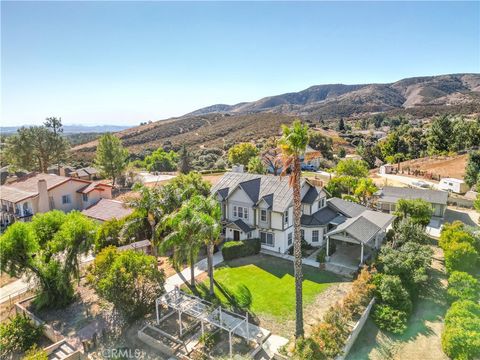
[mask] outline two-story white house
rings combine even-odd
[[[286,253],[293,244],[293,192],[290,186],[288,177],[231,172],[225,174],[212,189],[212,194],[218,199],[222,210],[222,219],[224,226],[224,235],[226,240],[242,240],[252,238],[261,238],[262,248],[282,253]],[[319,247],[325,245],[329,234],[340,240],[363,246],[363,242],[372,247],[379,247],[386,231],[393,221],[393,216],[369,210],[364,206],[337,198],[327,199],[327,192],[322,188],[314,185],[302,178],[301,183],[301,197],[302,207],[301,228],[302,238],[310,244]],[[342,237],[334,231],[339,228],[351,233],[351,238]],[[365,233],[371,235],[367,239]],[[359,247],[358,255],[362,254]]]
[[[1,216],[0,221],[3,227],[15,221],[29,221],[34,214],[45,212],[56,209],[66,212],[73,210],[82,210],[94,204],[103,198],[110,199],[112,186],[108,184],[50,174],[41,173],[0,187]]]

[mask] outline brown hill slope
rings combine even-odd
[[[290,124],[294,118],[288,115],[268,113],[259,113],[257,114],[237,115],[231,116],[224,114],[211,114],[160,121],[121,131],[115,134],[122,139],[123,144],[133,153],[139,153],[143,150],[153,150],[163,145],[168,141],[175,147],[179,147],[184,144],[188,147],[221,147],[225,144],[264,138],[278,134],[282,124]],[[97,140],[77,146],[73,150],[76,155],[88,159],[92,158],[97,145]]]

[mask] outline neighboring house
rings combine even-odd
[[[303,166],[308,165],[313,167],[316,169],[320,168],[321,163],[322,155],[320,151],[314,149],[307,145],[307,147],[304,155],[300,157],[301,163]]]
[[[390,164],[384,164],[379,167],[379,173],[383,175],[386,174],[391,174],[395,172],[395,168],[394,165]]]
[[[293,192],[290,186],[288,177],[239,173],[226,173],[212,189],[212,193],[218,200],[221,206],[225,240],[242,240],[252,238],[261,238],[262,248],[285,254],[293,244]],[[302,177],[301,184],[302,213],[301,222],[301,230],[303,239],[311,245],[319,247],[326,244],[327,235],[334,235],[341,240],[340,235],[332,232],[343,224],[350,225],[350,220],[355,221],[362,217],[362,226],[352,226],[345,230],[353,233],[352,240],[344,240],[354,244],[357,238],[366,243],[370,246],[374,238],[372,247],[379,247],[384,235],[394,218],[393,216],[372,211],[363,206],[337,198],[327,199],[327,193],[323,188],[313,185]],[[373,238],[365,239],[364,231],[373,234]]]
[[[433,216],[438,217],[443,217],[447,207],[448,193],[443,191],[424,189],[419,189],[387,186],[375,193],[374,197],[377,205],[377,209],[381,211],[390,213],[396,211],[396,205],[399,199],[407,199],[411,200],[416,199],[421,199],[426,201],[431,204],[433,212]]]
[[[463,180],[454,178],[442,178],[438,186],[439,189],[442,190],[448,191],[459,194],[464,194],[470,190],[470,188]]]
[[[133,212],[133,209],[126,207],[125,203],[115,200],[102,198],[94,204],[82,211],[83,214],[93,219],[100,221],[107,221],[113,219],[121,219],[129,215]]]
[[[85,180],[96,180],[100,178],[100,176],[99,172],[96,168],[92,167],[86,167],[84,168],[77,169],[74,171],[70,172],[70,176],[73,177]]]
[[[7,225],[15,221],[29,221],[34,214],[46,212],[55,209],[61,210],[67,212],[75,209],[82,210],[101,198],[111,198],[111,186],[106,184],[94,183],[90,181],[55,175],[41,173],[9,184],[0,186],[1,216],[0,220],[2,225]]]

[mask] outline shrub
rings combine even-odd
[[[350,292],[346,295],[343,301],[343,305],[346,311],[347,311],[353,315],[360,315],[361,313],[371,300],[373,296],[374,291],[376,287],[372,282],[372,274],[365,268],[361,270],[361,271],[358,277],[352,284],[352,288]]]
[[[378,327],[385,330],[390,332],[399,334],[405,332],[408,316],[406,313],[399,310],[395,309],[388,305],[379,304],[375,306],[373,314],[373,318]]]
[[[480,284],[478,280],[466,272],[454,271],[450,276],[448,280],[448,286],[447,293],[451,301],[462,300],[467,300],[478,301],[480,298]]]
[[[40,348],[39,348],[35,345],[33,345],[25,354],[25,356],[21,359],[24,360],[48,360],[48,355],[46,351]]]
[[[19,351],[25,351],[33,346],[39,340],[42,335],[42,328],[33,324],[29,318],[22,314],[17,314],[6,323],[0,324],[0,357],[3,357],[11,353]]]
[[[447,312],[445,319],[445,326],[442,335],[442,350],[451,358],[464,360],[477,359],[480,355],[480,305],[470,300],[461,300],[453,303],[451,307]]]
[[[334,358],[341,353],[345,344],[346,340],[348,336],[348,327],[346,322],[342,322],[345,326],[338,326],[333,323],[322,322],[313,329],[312,334],[312,338],[317,342],[320,349],[323,354],[326,358]]]
[[[224,259],[227,260],[249,256],[257,254],[260,252],[261,246],[260,239],[247,239],[249,240],[236,241],[232,241],[226,242],[222,248],[222,254]]]
[[[374,282],[376,286],[376,292],[379,304],[384,304],[388,305],[397,310],[399,310],[409,315],[412,309],[412,303],[408,292],[403,285],[401,280],[399,276],[396,276],[380,274],[375,277]]]
[[[445,252],[445,265],[448,272],[458,271],[462,271],[470,273],[475,273],[476,269],[476,265],[478,260],[479,254],[471,244],[466,242],[452,242]]]
[[[322,352],[320,348],[318,343],[311,338],[302,338],[296,341],[295,348],[295,354],[294,358],[304,360],[326,360],[327,358]]]
[[[100,251],[104,248],[111,245],[116,246],[124,245],[121,240],[121,236],[122,230],[125,224],[125,220],[118,220],[114,217],[113,219],[103,222],[98,229],[96,235],[94,245],[94,249],[97,254]]]
[[[325,263],[326,259],[326,250],[327,249],[323,248],[317,253],[316,260],[320,263]]]

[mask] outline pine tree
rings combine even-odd
[[[192,169],[191,164],[191,156],[187,149],[185,145],[183,145],[180,155],[178,166],[178,171],[181,173],[185,174],[189,173]]]

